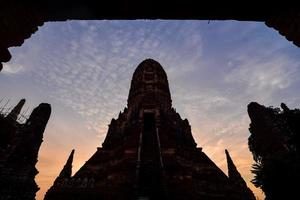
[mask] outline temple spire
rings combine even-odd
[[[226,156],[227,161],[228,173],[229,180],[230,178],[231,180],[241,182],[239,181],[244,181],[237,169],[230,156],[230,155],[226,148],[225,150]]]
[[[25,103],[25,99],[21,99],[19,102],[12,110],[7,116],[6,118],[11,120],[16,121],[19,114],[20,114],[21,110]]]
[[[38,155],[39,149],[43,140],[43,134],[51,114],[51,108],[50,104],[42,103],[34,109],[25,124],[16,123],[17,116],[25,102],[23,98],[7,117],[7,120],[1,120],[3,129],[0,128],[0,133],[8,131],[9,140],[8,140],[4,149],[1,149],[0,174],[0,199],[11,199],[34,200],[37,192],[39,188],[34,179],[38,172],[35,166],[38,160]],[[1,142],[3,141],[3,137],[1,137]],[[7,126],[13,127],[11,129]],[[11,130],[5,129],[7,127]]]
[[[23,126],[23,128],[19,130],[20,141],[18,143],[14,148],[11,153],[9,158],[9,162],[17,163],[22,162],[25,166],[25,164],[35,166],[38,156],[38,152],[41,144],[43,140],[43,134],[51,114],[51,108],[50,104],[45,103],[41,103],[40,105],[33,110],[29,118]]]
[[[230,155],[226,148],[225,150],[226,158],[227,159],[228,173],[229,180],[233,186],[234,184],[238,189],[244,193],[243,198],[243,200],[255,200],[255,197],[252,191],[248,188],[246,183],[244,179],[243,179],[241,175],[238,171],[230,156]]]
[[[72,174],[72,166],[74,154],[75,150],[73,149],[70,154],[67,161],[62,170],[60,173],[58,178],[70,178]]]
[[[134,74],[133,74],[129,93],[128,100],[128,107],[130,111],[137,106],[142,106],[157,105],[163,109],[171,109],[172,105],[171,95],[170,92],[167,75],[165,71],[161,65],[156,61],[152,59],[147,59],[142,61],[135,70]]]

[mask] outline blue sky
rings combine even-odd
[[[167,73],[173,101],[173,105],[183,118],[187,118],[191,123],[193,134],[198,144],[218,166],[226,172],[224,148],[228,148],[238,168],[252,190],[250,169],[252,160],[247,144],[249,121],[247,114],[247,104],[253,101],[269,106],[278,106],[282,101],[292,108],[300,106],[300,95],[299,91],[300,81],[300,51],[277,32],[261,23],[229,21],[173,21],[154,20],[104,21],[75,21],[47,23],[20,47],[10,49],[13,57],[4,67],[0,75],[0,98],[11,98],[10,104],[14,105],[23,97],[27,99],[26,107],[33,108],[41,102],[51,103],[53,109],[51,118],[44,135],[44,141],[41,147],[38,167],[40,174],[36,177],[41,189],[37,199],[41,199],[44,193],[58,174],[72,148],[76,148],[74,168],[75,172],[95,151],[97,146],[101,146],[109,123],[126,105],[132,74],[139,63],[146,58],[152,58],[161,63]],[[255,190],[257,196],[262,197],[261,191]]]

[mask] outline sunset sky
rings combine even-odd
[[[300,50],[274,30],[267,27],[262,23],[229,21],[168,21],[160,20],[104,21],[75,21],[47,23],[20,47],[9,49],[12,53],[12,60],[5,64],[0,76],[0,99],[11,99],[8,106],[14,106],[22,97],[27,99],[24,109],[32,109],[42,102],[51,103],[52,113],[44,135],[44,141],[41,146],[37,166],[39,173],[36,180],[41,189],[37,195],[37,200],[42,200],[45,193],[61,170],[71,150],[75,147],[73,173],[78,170],[103,142],[110,120],[117,115],[126,105],[132,74],[139,63],[148,57],[159,61],[167,73],[174,107],[181,116],[188,119],[192,127],[193,135],[198,145],[227,174],[224,148],[228,149],[238,169],[256,195],[262,200],[263,194],[249,182],[253,177],[250,171],[253,160],[247,144],[249,121],[247,113],[247,104],[253,101],[269,106],[278,107],[282,101],[292,108],[300,107]]]

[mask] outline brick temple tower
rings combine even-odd
[[[19,123],[18,118],[22,108],[25,103],[25,99],[23,99],[6,115],[0,112],[0,200],[34,200],[36,193],[39,189],[34,179],[38,172],[35,166],[38,160],[38,155],[39,149],[43,140],[43,134],[51,113],[51,108],[50,104],[42,103],[32,111],[30,116],[25,123]]]
[[[59,176],[45,195],[45,200],[66,200],[70,199],[83,200],[143,200],[165,199],[176,200],[193,200],[200,199],[210,200],[214,199],[223,200],[255,200],[254,194],[247,187],[234,165],[228,153],[227,154],[230,177],[226,176],[206,155],[201,148],[197,148],[191,132],[191,128],[187,119],[182,120],[180,116],[172,107],[172,102],[166,73],[159,63],[151,59],[145,59],[136,69],[133,75],[126,109],[118,115],[118,119],[112,119],[105,139],[102,145],[88,161],[72,176],[70,172],[72,165],[73,151]]]

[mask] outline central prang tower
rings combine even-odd
[[[133,76],[129,93],[128,102],[128,108],[134,108],[138,105],[143,106],[149,106],[155,109],[160,109],[166,111],[171,109],[171,101],[172,103],[169,87],[166,73],[162,67],[159,63],[153,60],[148,59],[142,62],[136,69]]]
[[[166,73],[159,63],[151,59],[145,59],[136,69],[132,78],[127,107],[119,115],[117,119],[112,119],[105,139],[102,145],[96,152],[81,168],[75,175],[71,175],[72,162],[74,150],[71,154],[63,169],[45,196],[45,200],[142,200],[154,200],[158,199],[183,200],[255,200],[254,196],[237,170],[226,150],[229,178],[202,152],[201,148],[197,148],[191,132],[191,128],[187,119],[182,120],[180,116],[172,107],[172,102]]]

